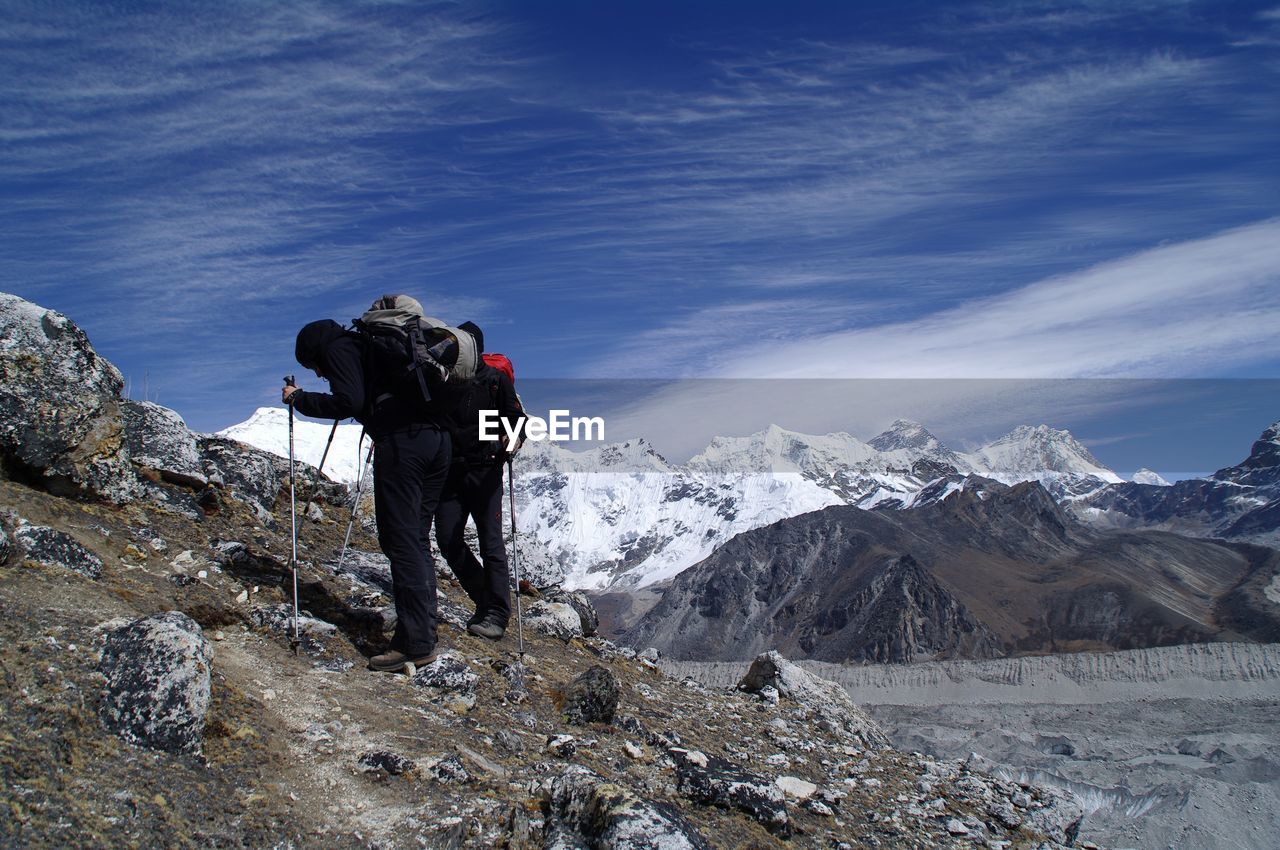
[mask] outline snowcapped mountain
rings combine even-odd
[[[525,561],[540,579],[561,578],[573,588],[642,587],[671,578],[701,560],[737,534],[794,516],[838,504],[885,510],[937,503],[963,490],[983,492],[995,482],[1042,480],[1062,499],[1121,480],[1067,433],[1046,427],[1021,428],[967,455],[950,450],[921,424],[900,419],[867,443],[847,433],[808,436],[774,426],[746,437],[718,437],[685,464],[671,464],[643,438],[576,452],[548,442],[528,442],[517,459],[517,511]],[[283,456],[287,454],[287,412],[282,408],[262,408],[246,422],[219,433]],[[326,468],[332,477],[349,482],[356,480],[358,425],[340,425]],[[317,464],[330,426],[298,419],[295,423],[295,450],[301,459]]]
[[[283,407],[263,407],[257,409],[248,420],[218,432],[217,436],[237,440],[281,457],[288,457],[289,437],[288,410]],[[359,424],[341,424],[334,435],[333,441],[322,471],[331,479],[350,484],[356,481],[369,447],[369,441],[365,439],[361,448],[357,448],[362,430]],[[332,423],[321,423],[295,416],[294,427],[294,446],[296,458],[314,466],[319,466],[332,429]]]
[[[1147,468],[1143,468],[1134,473],[1131,480],[1134,483],[1156,486],[1172,486],[1169,482],[1157,473]]]
[[[1057,475],[1091,476],[1108,483],[1119,483],[1124,480],[1102,464],[1067,431],[1054,429],[1046,425],[1033,426],[1020,426],[1010,433],[968,454],[967,458],[973,468],[992,478],[1010,484],[1025,480],[1028,473],[1033,471],[1036,478],[1043,478],[1046,473]]]

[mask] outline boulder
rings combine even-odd
[[[550,602],[540,600],[531,604],[524,614],[526,625],[553,637],[566,641],[582,635],[582,621],[577,611],[570,604]]]
[[[95,353],[84,332],[67,317],[7,293],[0,293],[0,459],[10,475],[20,477],[57,495],[124,503],[136,496],[138,486],[125,442],[121,400],[123,379],[118,369]]]
[[[597,634],[599,627],[599,616],[593,604],[584,592],[578,591],[566,591],[561,588],[546,592],[545,598],[548,602],[566,604],[573,608],[577,613],[579,617],[582,635],[588,637]]]
[[[26,559],[47,566],[63,568],[79,573],[93,579],[99,578],[103,568],[102,560],[69,535],[50,527],[33,525],[25,520],[20,520],[14,536],[24,550]]]
[[[135,465],[154,471],[171,483],[201,489],[208,484],[197,440],[180,415],[174,411],[154,403],[125,400],[122,404],[126,440],[131,460]]]
[[[866,748],[881,748],[890,746],[889,739],[877,723],[856,704],[842,687],[835,683],[812,674],[786,659],[775,650],[757,656],[737,688],[752,693],[759,693],[771,686],[782,696],[811,709],[843,736],[856,739]]]
[[[390,751],[372,751],[363,753],[358,759],[356,764],[357,770],[363,773],[369,773],[392,776],[410,774],[416,771],[417,767],[416,763],[410,759]]]
[[[605,850],[709,850],[710,846],[673,806],[644,799],[628,788],[605,781],[584,768],[574,767],[551,783],[548,795],[547,847],[575,848],[588,847]]]
[[[211,699],[211,672],[212,648],[196,622],[181,612],[172,611],[141,618],[106,631],[100,668],[106,679],[106,695],[101,707],[101,718],[108,729],[127,741],[148,748],[189,755],[200,755],[205,721]]]
[[[474,706],[476,698],[476,686],[479,678],[465,663],[450,653],[441,653],[434,661],[416,670],[412,679],[414,684],[425,689],[433,696],[451,700],[459,700],[469,707]]]
[[[566,722],[577,725],[612,722],[619,703],[621,692],[621,683],[617,676],[604,667],[597,665],[590,668],[572,681],[566,689],[562,713]]]

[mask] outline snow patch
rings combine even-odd
[[[1280,606],[1280,574],[1273,578],[1264,591],[1266,598]]]

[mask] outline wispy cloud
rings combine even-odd
[[[1161,247],[1075,273],[1044,280],[1004,294],[976,300],[914,320],[808,338],[777,349],[773,366],[751,362],[750,347],[740,348],[729,376],[927,378],[1196,377],[1229,374],[1234,367],[1280,359],[1280,247],[1280,220],[1271,220],[1204,239]]]

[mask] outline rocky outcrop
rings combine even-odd
[[[124,400],[122,404],[127,444],[132,462],[141,469],[153,471],[168,482],[202,489],[208,482],[196,436],[187,427],[180,415],[155,403]]]
[[[34,484],[55,494],[125,503],[138,492],[125,441],[120,395],[124,379],[114,366],[96,354],[83,331],[66,316],[6,293],[0,293],[0,458],[8,475]]]
[[[104,566],[101,559],[82,545],[73,536],[50,527],[34,525],[21,519],[15,531],[15,538],[22,548],[26,560],[46,566],[66,569],[96,579],[100,577]]]
[[[191,755],[200,755],[206,715],[210,707],[212,649],[198,624],[182,612],[173,611],[143,618],[111,628],[105,632],[100,668],[106,679],[106,692],[100,715],[107,728],[129,742],[154,749]]]
[[[876,723],[852,700],[847,692],[837,684],[806,671],[783,657],[775,650],[756,657],[738,685],[738,689],[753,693],[760,693],[770,687],[779,695],[804,706],[812,711],[836,733],[855,740],[865,749],[888,746],[888,738]]]
[[[442,653],[430,663],[417,670],[412,677],[413,684],[426,690],[431,696],[444,702],[456,701],[467,708],[475,705],[478,676],[469,668],[467,664],[452,653]]]
[[[587,846],[601,850],[650,850],[657,847],[666,850],[710,850],[710,846],[676,809],[667,804],[651,802],[620,785],[605,781],[583,768],[575,768],[551,782],[546,794],[550,820],[547,836],[543,846],[547,850],[568,850]]]
[[[791,832],[791,823],[787,812],[784,792],[773,783],[738,769],[717,758],[710,758],[700,752],[692,752],[679,748],[672,748],[670,752],[676,764],[678,792],[693,802],[722,809],[739,811],[761,824],[770,832],[786,838]]]

